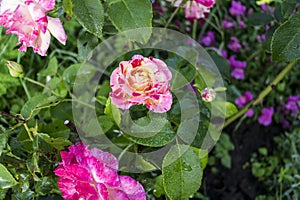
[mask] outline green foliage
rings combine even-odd
[[[165,191],[170,200],[185,199],[189,199],[189,197],[195,193],[200,186],[202,177],[202,170],[199,157],[196,154],[196,153],[187,146],[181,145],[174,145],[169,151],[164,159],[162,172],[163,178],[163,184]]]
[[[276,143],[274,148],[270,154],[266,148],[260,148],[257,153],[253,154],[251,161],[251,169],[253,174],[264,186],[266,190],[266,194],[260,195],[255,199],[262,199],[264,200],[272,198],[273,199],[297,199],[300,197],[299,182],[300,156],[299,154],[300,150],[299,146],[300,138],[300,129],[296,128],[293,132],[283,134],[274,138]]]
[[[100,0],[72,0],[73,8],[73,14],[82,26],[88,31],[96,36],[100,38],[102,37],[102,31],[104,19],[104,10]],[[68,9],[69,11],[69,6]]]
[[[222,133],[218,142],[216,145],[212,155],[213,156],[209,158],[209,164],[211,164],[211,165],[215,163],[215,159],[219,159],[220,160],[222,165],[227,168],[231,168],[231,157],[229,152],[233,150],[234,150],[235,147],[234,146],[230,139],[229,135],[225,133]]]
[[[138,28],[148,27],[152,27],[152,4],[147,0],[141,0],[137,1],[133,0],[112,0],[108,2],[108,9],[107,13],[111,22],[119,32],[126,31],[132,29],[136,29],[132,31],[127,36],[130,38],[139,38],[139,31],[143,31],[143,29],[138,30]],[[151,34],[149,31],[146,38],[140,38],[138,42],[144,42],[148,40]]]
[[[0,164],[0,189],[2,190],[10,188],[16,185],[17,183],[13,176],[11,174],[4,165]]]
[[[300,27],[300,13],[295,13],[297,14],[292,15],[288,20],[281,25],[279,27],[274,33],[271,45],[272,53],[272,57],[274,61],[288,61],[290,62],[299,59],[300,49],[299,42],[300,44],[300,29],[297,27]]]

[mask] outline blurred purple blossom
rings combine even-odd
[[[236,1],[232,1],[231,8],[229,10],[230,14],[234,16],[244,16],[244,14],[246,10],[246,5],[245,7],[242,3],[241,5],[241,2]]]
[[[251,92],[249,91],[247,91],[244,93],[245,94],[239,97],[235,100],[235,104],[240,108],[242,108],[249,102],[253,99],[253,96]]]
[[[222,49],[224,50],[221,50],[221,55],[226,59],[227,59],[227,55],[228,57],[226,50]]]
[[[201,39],[200,43],[205,45],[206,46],[210,46],[214,43],[215,39],[215,37],[214,33],[215,32],[209,31],[201,37]]]
[[[252,117],[254,115],[254,111],[251,107],[246,113],[245,115],[248,117]]]
[[[274,112],[274,108],[272,107],[268,108],[263,108],[261,114],[258,119],[258,122],[263,125],[265,126],[269,126],[272,122],[272,117]]]
[[[287,103],[285,105],[285,109],[292,112],[292,115],[295,117],[300,110],[300,93],[299,95],[293,96],[289,96],[287,100]]]
[[[246,26],[244,21],[239,21],[239,28],[242,29],[246,28]]]
[[[241,80],[245,79],[244,69],[242,68],[234,68],[231,72],[231,76],[235,78],[236,79]]]
[[[235,60],[235,55],[231,55],[229,59],[229,63],[230,67],[234,68],[233,69],[231,73],[231,76],[237,79],[242,80],[245,78],[244,72],[244,68],[245,69],[247,64],[246,61],[241,61]]]
[[[231,50],[235,52],[238,52],[241,48],[242,47],[239,40],[235,37],[231,36],[233,37],[230,37],[230,42],[227,47]]]
[[[222,21],[222,27],[225,29],[230,29],[235,26],[235,23],[233,21],[229,21],[225,19]]]

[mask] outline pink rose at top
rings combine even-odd
[[[140,184],[129,176],[119,176],[117,172],[118,168],[118,160],[111,154],[100,150],[96,148],[92,148],[91,150],[81,142],[69,147],[69,151],[61,151],[62,162],[59,165],[54,172],[59,177],[58,184],[59,189],[62,191],[62,197],[68,200],[142,200],[146,200],[145,192],[141,184]]]
[[[211,8],[212,8],[215,3],[215,0],[189,0],[184,4],[185,10],[185,17],[188,19],[196,19],[205,18],[205,13],[209,13]],[[170,1],[177,7],[184,1],[181,0],[167,0]]]
[[[2,0],[0,4],[0,25],[4,25],[4,27],[8,29],[6,32],[8,34],[16,34],[18,37],[18,43],[23,45],[18,49],[21,51],[26,51],[28,47],[32,47],[35,53],[45,56],[50,43],[51,34],[63,44],[65,44],[67,37],[65,33],[61,22],[59,18],[53,18],[45,15],[47,12],[53,9],[55,4],[55,0]]]
[[[269,126],[272,122],[272,117],[274,112],[274,108],[272,107],[268,108],[263,108],[262,111],[261,115],[259,116],[258,121],[259,123],[265,126]]]
[[[231,4],[231,8],[229,10],[230,14],[234,16],[244,16],[244,14],[246,11],[246,6],[244,6],[241,2],[237,1],[232,1]]]
[[[162,61],[158,59],[151,57],[147,58],[140,55],[136,55],[132,57],[132,60],[120,62],[119,67],[114,70],[110,78],[110,85],[112,89],[110,96],[113,104],[120,108],[124,110],[129,109],[133,105],[141,104],[145,104],[147,108],[154,112],[159,113],[167,112],[171,108],[172,102],[172,95],[169,89],[170,87],[170,82],[172,75],[166,64]]]

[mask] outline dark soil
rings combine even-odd
[[[205,170],[201,190],[201,192],[210,197],[210,200],[251,200],[260,194],[264,194],[264,188],[251,173],[251,167],[242,168],[250,159],[253,153],[256,152],[259,147],[266,147],[271,152],[274,144],[273,137],[283,132],[282,127],[276,126],[265,127],[255,123],[252,124],[247,124],[241,125],[237,131],[233,133],[234,125],[230,126],[223,131],[231,135],[231,140],[234,144],[235,150],[230,153],[232,161],[230,169],[224,167],[219,162],[212,166],[208,166]],[[217,173],[212,173],[212,167],[217,167]]]

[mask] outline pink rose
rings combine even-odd
[[[189,19],[196,19],[205,18],[205,13],[209,13],[210,12],[210,8],[212,8],[215,3],[215,0],[189,0],[187,1],[186,1],[184,6],[185,8],[185,17]],[[174,4],[175,7],[177,7],[184,1],[180,0],[167,0],[170,1]]]
[[[168,111],[171,107],[172,103],[172,95],[169,90],[170,86],[169,80],[170,82],[172,75],[166,64],[161,60],[150,57],[151,58],[146,58],[140,55],[136,55],[132,57],[132,60],[126,61],[122,61],[119,65],[119,67],[114,70],[110,78],[110,83],[112,90],[110,94],[111,99],[113,104],[122,109],[129,109],[132,105],[141,104],[145,104],[147,108],[154,112],[161,113]]]
[[[48,48],[50,44],[50,33],[63,44],[65,44],[67,37],[65,33],[61,22],[59,18],[54,18],[46,16],[46,12],[47,12],[53,9],[55,4],[55,0],[2,0],[0,4],[0,25],[4,25],[4,27],[8,29],[6,32],[8,34],[16,34],[18,37],[18,43],[23,45],[18,49],[21,51],[26,51],[28,47],[32,47],[35,53],[45,56]]]
[[[100,150],[96,148],[88,149],[83,143],[79,142],[69,147],[69,152],[63,151],[61,153],[62,161],[54,172],[59,177],[58,184],[59,189],[62,191],[62,197],[68,200],[112,200],[110,199],[119,200],[146,200],[145,192],[141,184],[140,184],[129,176],[119,176],[117,172],[118,168],[118,160],[111,154]]]

